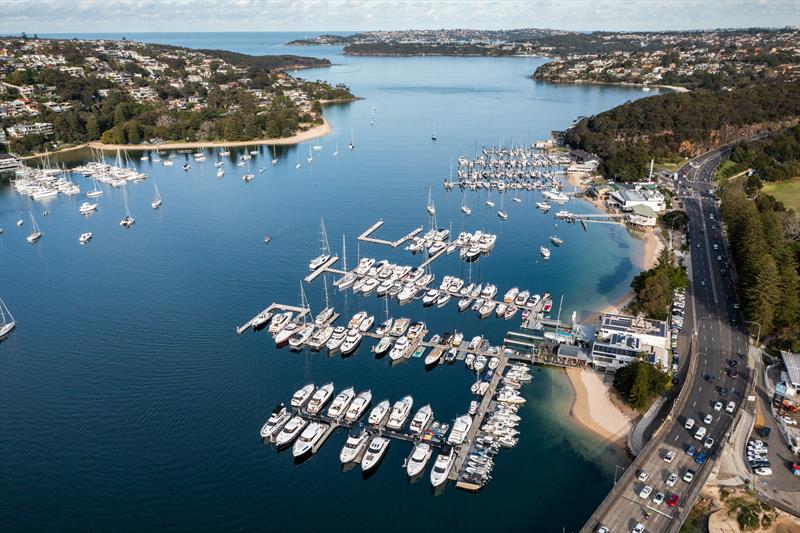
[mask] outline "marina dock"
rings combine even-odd
[[[338,261],[339,257],[337,256],[331,256],[328,260],[315,270],[303,278],[305,283],[310,283],[314,281],[317,277],[326,272],[343,273],[345,272],[329,268]]]
[[[266,308],[252,317],[252,318],[242,325],[237,327],[236,330],[237,335],[242,333],[251,327],[256,318],[263,313],[269,313],[277,311],[286,312],[293,312],[297,318],[303,318],[310,313],[310,309],[308,308],[294,306],[277,303],[272,303]]]
[[[395,241],[390,241],[373,237],[370,236],[385,223],[381,218],[361,234],[357,238],[359,241],[383,245],[395,248],[410,240],[423,230],[421,226],[416,228],[406,235]]]

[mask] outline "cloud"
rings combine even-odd
[[[197,31],[355,31],[377,29],[428,29],[461,27],[488,29],[531,27],[579,30],[646,30],[799,25],[800,9],[797,0],[633,0],[450,0],[431,1],[410,0],[0,0],[0,33],[43,33]]]

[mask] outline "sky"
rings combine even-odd
[[[124,32],[227,31],[345,31],[458,28],[487,29],[507,29],[529,27],[585,31],[594,30],[664,30],[751,27],[800,26],[800,0],[452,0],[430,1],[408,0],[0,0],[0,34]]]

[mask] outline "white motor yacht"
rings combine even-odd
[[[549,258],[551,254],[550,250],[546,247],[544,246],[540,246],[540,252],[542,256],[546,259],[548,259]]]
[[[376,329],[375,333],[379,335],[385,335],[389,333],[391,329],[394,321],[390,318],[380,324]]]
[[[98,204],[96,203],[92,203],[84,202],[79,208],[79,212],[82,214],[87,214],[97,210]]]
[[[290,349],[294,351],[300,351],[313,334],[315,329],[315,325],[308,325],[293,334],[289,341]]]
[[[434,488],[445,484],[455,461],[455,450],[451,448],[451,451],[447,454],[442,453],[438,454],[430,475],[431,482]]]
[[[268,329],[268,333],[275,335],[288,325],[293,317],[293,313],[289,311],[279,314],[273,318]]]
[[[345,414],[345,421],[351,423],[358,421],[369,406],[372,398],[372,394],[370,390],[366,390],[359,393],[350,404]]]
[[[340,348],[344,341],[347,335],[347,329],[343,327],[339,326],[334,329],[330,338],[327,342],[326,346],[329,351],[334,352]]]
[[[343,343],[341,345],[341,353],[344,355],[348,355],[352,353],[357,349],[360,344],[362,340],[363,336],[358,329],[349,329]]]
[[[411,301],[418,291],[419,289],[415,284],[412,283],[405,285],[398,295],[397,297],[401,304],[407,303]]]
[[[270,320],[273,316],[273,312],[265,310],[258,314],[252,321],[251,326],[254,331],[257,331],[263,328]]]
[[[292,452],[295,458],[300,458],[314,452],[314,449],[321,440],[330,426],[325,423],[313,421],[304,429],[297,440],[294,444]]]
[[[331,256],[328,254],[323,254],[313,259],[309,264],[309,270],[315,270],[320,267],[329,260]]]
[[[402,429],[408,417],[413,406],[413,398],[410,396],[406,396],[395,403],[390,414],[387,424],[387,428],[398,431]]]
[[[363,320],[358,327],[358,330],[362,333],[367,333],[372,326],[374,322],[375,318],[374,316],[370,315]]]
[[[92,238],[93,236],[92,232],[85,232],[80,235],[79,240],[80,244],[85,244],[89,242]]]
[[[260,433],[262,439],[268,440],[272,440],[278,433],[292,416],[291,412],[282,404],[279,404],[272,412],[269,418],[262,427]]]
[[[362,471],[366,472],[376,467],[384,456],[390,445],[390,439],[381,436],[377,436],[370,441],[369,446],[361,462]]]
[[[415,446],[411,454],[406,461],[406,468],[407,474],[410,478],[414,478],[423,472],[432,455],[432,447],[427,443],[421,442]]]
[[[389,400],[383,400],[377,405],[372,409],[368,418],[368,423],[372,426],[380,426],[388,415],[391,407]]]
[[[349,387],[341,392],[336,396],[328,409],[327,414],[330,417],[335,419],[344,415],[355,396],[355,392],[353,387]]]
[[[513,303],[519,293],[519,289],[515,287],[505,293],[503,300],[504,303],[509,304]]]
[[[423,297],[423,305],[428,306],[433,305],[439,296],[439,291],[436,289],[429,289]]]
[[[351,319],[348,324],[348,329],[358,329],[362,321],[369,315],[364,311],[360,311],[354,315]]]
[[[433,411],[429,404],[420,408],[414,416],[409,427],[409,433],[418,435],[422,433],[433,418]]]
[[[314,384],[308,384],[303,387],[294,393],[291,400],[291,406],[295,408],[299,408],[303,406],[310,398],[314,392],[315,388]]]
[[[390,359],[394,361],[401,359],[405,356],[409,348],[409,341],[406,336],[402,336],[398,338],[390,352]]]
[[[306,420],[299,416],[295,416],[289,420],[275,438],[275,444],[280,449],[288,447],[293,442],[308,423]]]
[[[346,464],[356,460],[366,447],[370,440],[370,433],[364,428],[362,427],[353,431],[348,437],[340,453],[340,461],[342,464]]]
[[[326,326],[328,327],[321,328],[316,331],[308,341],[306,345],[310,349],[314,351],[319,351],[331,338],[335,329],[331,326]]]
[[[399,337],[405,334],[410,324],[410,319],[406,318],[400,318],[395,320],[390,332],[391,336]]]
[[[448,444],[455,445],[459,445],[463,443],[472,425],[473,421],[472,417],[468,415],[463,415],[455,419],[453,427],[447,440]]]
[[[283,327],[274,337],[275,342],[278,347],[282,347],[286,345],[289,341],[291,337],[301,329],[301,325],[295,321],[291,321]]]
[[[329,383],[316,390],[309,401],[306,410],[311,414],[318,414],[330,399],[334,388],[333,383]]]
[[[382,355],[386,353],[392,346],[392,337],[386,336],[381,338],[381,339],[377,344],[372,347],[372,351],[377,355]]]

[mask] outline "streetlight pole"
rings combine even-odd
[[[758,326],[758,330],[756,340],[756,347],[760,346],[759,345],[760,336],[761,328],[761,324],[757,322],[753,321],[749,321],[745,320],[744,323],[754,324]]]

